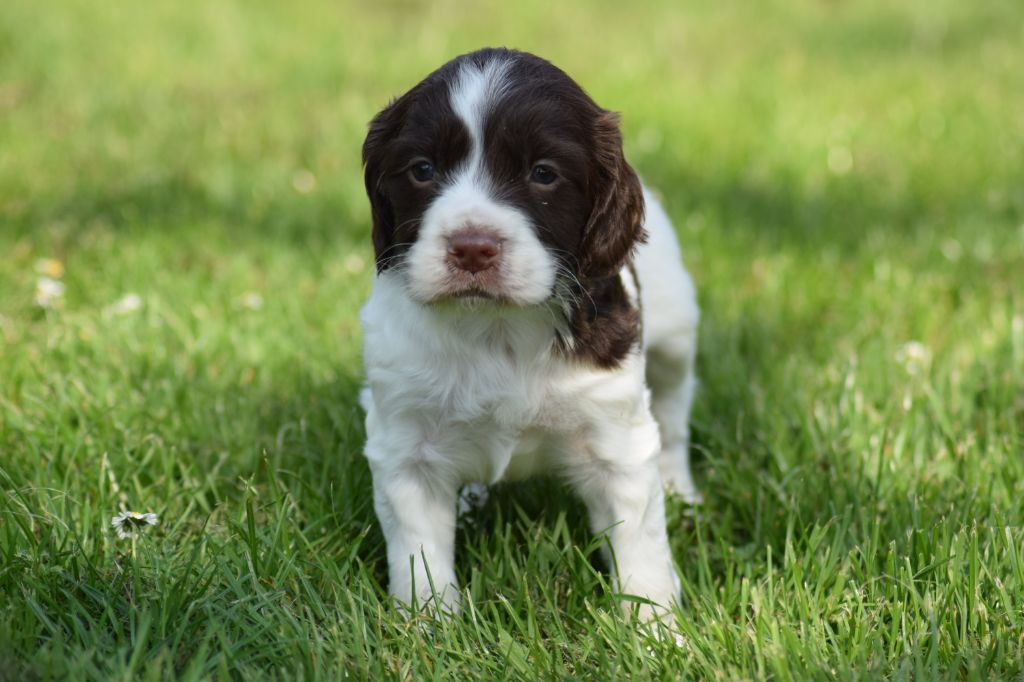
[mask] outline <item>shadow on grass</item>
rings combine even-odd
[[[242,243],[252,239],[270,239],[294,245],[320,245],[340,237],[355,238],[364,233],[369,241],[369,213],[367,207],[365,223],[356,225],[349,218],[349,206],[341,194],[321,190],[312,195],[302,195],[285,186],[273,192],[262,192],[238,182],[222,192],[215,192],[187,174],[170,174],[144,181],[127,181],[118,185],[90,186],[85,182],[69,195],[37,200],[22,206],[6,221],[15,231],[30,234],[47,224],[64,223],[74,227],[100,223],[118,232],[126,233],[145,230],[182,231],[198,226],[205,230],[213,230]]]
[[[848,257],[855,258],[866,234],[877,229],[902,233],[946,223],[958,216],[984,212],[999,220],[1018,221],[1024,217],[1024,195],[1012,195],[997,208],[986,207],[978,201],[981,190],[967,183],[952,192],[941,192],[930,186],[910,186],[901,191],[879,184],[882,180],[861,176],[831,179],[815,190],[797,187],[796,180],[780,174],[768,184],[682,165],[664,165],[655,160],[649,166],[651,185],[667,196],[669,209],[710,213],[724,230],[770,239],[773,243],[839,249]],[[324,243],[341,236],[356,240],[369,235],[369,210],[354,212],[365,217],[354,223],[349,217],[354,214],[345,194],[322,189],[304,197],[285,185],[269,189],[236,181],[218,192],[186,173],[169,173],[161,176],[96,187],[83,182],[71,195],[32,200],[6,221],[17,229],[32,230],[53,220],[82,226],[98,220],[118,230],[154,228],[165,230],[200,224],[207,229],[220,229],[233,238],[274,238],[297,244]],[[361,188],[361,175],[345,179]]]

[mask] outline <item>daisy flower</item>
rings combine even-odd
[[[35,266],[36,272],[40,275],[56,279],[61,277],[64,273],[64,264],[59,260],[51,258],[43,258],[36,261]]]
[[[148,526],[156,525],[158,522],[158,516],[154,513],[143,513],[132,511],[122,511],[113,518],[111,524],[115,530],[119,538],[124,539],[132,537],[137,532],[141,532]]]
[[[63,283],[46,276],[38,278],[34,299],[37,306],[45,308],[51,308],[63,297],[65,289]]]
[[[261,309],[263,307],[264,301],[263,297],[257,292],[247,292],[241,296],[240,301],[241,305],[246,308],[253,311]]]
[[[140,310],[143,306],[143,300],[137,293],[128,293],[106,308],[104,312],[109,315],[126,315]]]
[[[900,347],[896,353],[896,361],[903,364],[908,374],[915,375],[928,368],[931,360],[931,352],[927,346],[918,341],[909,341]]]

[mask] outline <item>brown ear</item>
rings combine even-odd
[[[395,229],[393,210],[384,188],[384,180],[386,172],[386,144],[398,134],[408,106],[408,98],[404,97],[392,102],[373,118],[369,126],[369,130],[362,149],[362,157],[364,165],[364,182],[371,207],[372,221],[372,236],[378,273],[386,269],[389,263],[388,252],[394,245]]]
[[[585,277],[598,278],[613,275],[630,259],[637,243],[645,241],[646,234],[643,228],[644,216],[644,202],[641,184],[637,175],[625,159],[622,148],[622,141],[617,113],[605,111],[599,116],[595,124],[596,174],[592,181],[593,202],[590,216],[584,232],[581,250],[581,272]]]

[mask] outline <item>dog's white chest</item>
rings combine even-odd
[[[491,375],[485,384],[495,390],[488,395],[466,395],[465,398],[479,405],[479,414],[468,422],[450,424],[453,435],[480,443],[479,458],[463,462],[462,475],[468,480],[489,483],[524,478],[545,468],[551,456],[550,449],[556,439],[550,417],[559,411],[551,397],[548,377],[555,370],[521,366],[516,363],[494,363],[493,358],[485,373]]]

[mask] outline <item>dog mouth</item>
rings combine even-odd
[[[507,292],[499,272],[495,270],[488,270],[476,273],[452,270],[438,298],[459,301],[475,301],[509,302],[513,299]]]
[[[456,308],[475,308],[486,307],[498,310],[505,308],[526,308],[549,300],[555,291],[547,291],[545,296],[538,297],[534,283],[514,272],[508,272],[502,266],[474,272],[450,268],[427,286],[420,286],[415,277],[411,278],[412,290],[420,295],[415,296],[421,303]]]
[[[438,303],[451,303],[469,307],[473,307],[486,304],[507,305],[515,305],[511,298],[503,294],[479,287],[470,287],[446,292],[434,300]]]

